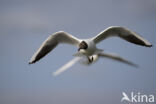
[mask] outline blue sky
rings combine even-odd
[[[129,93],[133,91],[137,93],[138,92],[145,94],[156,94],[156,84],[155,80],[156,66],[156,50],[155,46],[156,32],[156,0],[79,0],[76,1],[72,0],[26,0],[28,1],[20,0],[0,0],[0,45],[1,49],[0,60],[0,103],[3,104],[47,104],[94,104],[96,103],[101,104],[106,103],[111,104],[113,103],[124,104],[120,102],[122,95],[122,91]],[[109,26],[124,26],[138,33],[152,43],[155,47],[149,48],[143,47],[128,43],[121,39],[117,38],[110,38],[98,44],[98,47],[104,49],[104,51],[116,53],[125,58],[139,65],[139,68],[134,68],[121,63],[106,59],[102,59],[98,62],[88,67],[78,64],[75,65],[58,77],[51,76],[52,73],[74,57],[72,56],[77,50],[76,48],[68,45],[59,45],[56,49],[34,65],[28,65],[28,61],[44,40],[51,34],[58,31],[63,30],[79,38],[88,38],[96,35]]]

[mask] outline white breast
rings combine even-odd
[[[89,56],[93,55],[95,53],[96,49],[96,47],[93,41],[89,39],[85,40],[86,44],[87,42],[88,48],[86,50],[86,55]]]

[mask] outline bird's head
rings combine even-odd
[[[86,52],[86,50],[88,47],[87,43],[84,41],[82,41],[79,45],[78,52],[72,56],[83,56]]]
[[[83,41],[79,44],[79,48],[78,51],[85,50],[89,47],[88,46],[86,42],[84,41]]]

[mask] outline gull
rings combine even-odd
[[[94,54],[95,55],[99,56],[103,51],[103,50],[96,47],[97,44],[101,42],[101,41],[106,39],[110,37],[118,37],[127,41],[134,44],[143,46],[148,47],[152,47],[152,44],[145,39],[143,37],[136,33],[124,27],[116,26],[112,26],[107,28],[94,37],[87,39],[79,39],[66,32],[62,31],[57,32],[51,35],[44,41],[40,47],[32,57],[30,61],[29,60],[29,64],[32,64],[38,61],[46,55],[55,48],[58,44],[63,44],[61,43],[73,45],[77,47],[79,51],[72,56],[81,57],[87,57],[88,61],[91,62],[96,59],[95,58]],[[80,57],[79,60],[81,59]]]

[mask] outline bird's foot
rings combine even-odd
[[[88,58],[89,63],[92,63],[93,61],[93,56],[89,57]]]

